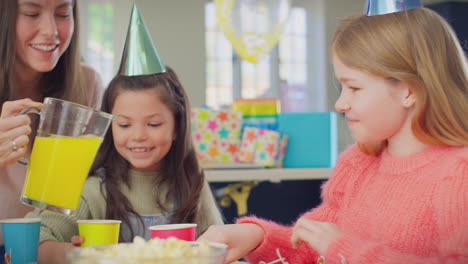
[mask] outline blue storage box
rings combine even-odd
[[[305,113],[280,113],[279,118],[279,131],[288,135],[289,139],[283,166],[286,168],[307,168],[334,167],[336,161],[338,149],[337,126],[337,114],[334,112],[307,112]]]

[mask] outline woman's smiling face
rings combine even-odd
[[[47,72],[52,70],[56,65],[59,59],[68,47],[72,38],[74,30],[73,0],[18,0],[18,10],[16,22],[16,38],[15,42],[16,52],[16,60],[19,72]]]

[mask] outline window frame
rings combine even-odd
[[[305,72],[304,95],[310,100],[302,111],[325,111],[327,106],[326,97],[326,85],[316,85],[325,83],[325,79],[317,80],[319,73],[313,74],[312,69],[317,67],[317,63],[312,60],[314,51],[308,47],[316,46],[318,42],[311,45],[310,42],[315,41],[311,36],[315,33],[314,30],[315,27],[311,27],[312,22],[310,18],[314,16],[311,13],[311,5],[306,2],[302,3],[299,1],[293,1],[291,8],[300,8],[305,11],[306,35],[306,46],[305,63],[306,61]],[[275,97],[280,98],[281,94],[280,65],[281,65],[279,45],[276,45],[265,58],[260,60],[268,59],[270,73],[269,76],[270,87],[262,97]],[[231,95],[232,101],[238,98],[242,98],[242,58],[233,50],[232,61],[232,86]],[[223,107],[218,104],[213,105],[210,101],[210,85],[208,75],[208,67],[206,72],[207,76],[207,94],[205,99],[207,104],[216,108]],[[206,5],[210,4],[215,6],[214,1],[206,1],[205,6],[205,12],[207,12]],[[211,61],[207,50],[206,58],[207,64]],[[222,33],[218,27],[217,31]],[[206,21],[205,28],[207,28]]]

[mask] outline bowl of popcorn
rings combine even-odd
[[[123,243],[110,245],[76,248],[70,251],[67,256],[70,264],[223,264],[227,250],[227,245],[216,243],[210,243],[206,241],[196,242],[189,242],[171,237],[167,239],[162,239],[156,238],[146,241],[140,237],[135,237],[133,243]]]

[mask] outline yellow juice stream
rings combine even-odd
[[[34,143],[23,191],[23,195],[31,199],[62,208],[72,209],[76,209],[79,203],[83,186],[103,137],[90,136],[76,138],[60,136],[54,137],[41,137],[37,136]]]

